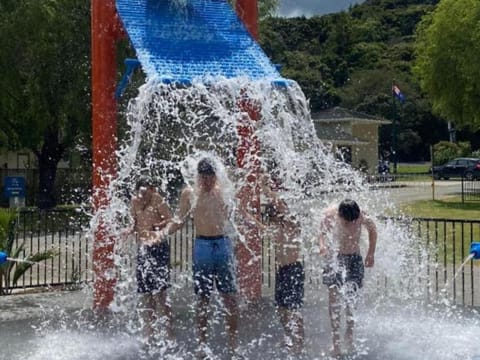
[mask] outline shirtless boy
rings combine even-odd
[[[300,261],[300,257],[301,243],[299,238],[300,230],[298,225],[293,217],[289,213],[285,202],[274,196],[266,206],[265,212],[269,226],[266,230],[270,235],[275,245],[275,259],[277,267],[275,285],[275,300],[281,324],[284,329],[286,338],[285,345],[286,349],[298,355],[302,353],[304,349],[304,325],[301,310],[303,306],[304,288],[304,272],[303,265]]]
[[[136,278],[137,276],[137,292],[142,294],[141,305],[141,311],[147,343],[151,344],[155,342],[154,335],[154,325],[157,319],[164,323],[167,335],[170,339],[172,335],[171,323],[172,319],[171,310],[167,300],[167,290],[170,285],[170,252],[169,245],[165,237],[161,239],[157,238],[160,224],[171,219],[170,209],[162,197],[156,190],[149,179],[143,178],[137,182],[136,193],[132,200],[131,207],[131,214],[133,221],[133,232],[135,233],[138,246]],[[162,314],[159,318],[157,314]]]
[[[345,294],[345,290],[351,290],[349,295],[356,296],[356,290],[363,286],[364,267],[373,267],[375,250],[377,238],[377,231],[375,223],[361,210],[356,202],[346,198],[336,207],[331,207],[325,210],[321,228],[320,243],[320,254],[325,257],[327,265],[323,271],[323,284],[327,285],[329,290],[329,310],[331,322],[333,347],[330,355],[337,357],[341,355],[340,340],[340,321],[341,305],[339,297],[340,293]],[[353,330],[354,326],[353,305],[347,302],[346,307],[346,323],[345,344],[349,352],[353,350]],[[364,263],[360,251],[360,239],[362,227],[365,227],[368,233],[369,246]]]
[[[226,310],[226,326],[228,334],[228,343],[230,351],[235,354],[238,346],[237,337],[239,312],[236,297],[236,284],[233,260],[233,250],[231,240],[225,235],[229,217],[229,209],[224,198],[224,194],[217,177],[215,165],[211,159],[204,158],[197,164],[197,181],[194,188],[186,187],[181,193],[178,213],[164,231],[170,234],[181,228],[188,216],[192,215],[196,234],[193,252],[193,276],[195,293],[198,297],[196,317],[199,346],[196,357],[206,358],[206,348],[208,324],[208,308],[212,291],[215,285],[222,297]]]

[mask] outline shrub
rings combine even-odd
[[[454,143],[449,142],[445,141],[442,141],[434,145],[433,149],[434,155],[434,165],[441,165],[454,158],[457,156],[458,146]]]
[[[26,271],[30,269],[35,263],[54,257],[57,253],[54,249],[29,255],[24,259],[29,262],[20,262],[8,261],[1,265],[0,266],[0,295],[3,295],[11,293],[10,287],[16,284],[21,277],[25,275]],[[23,255],[25,248],[24,243],[19,243],[15,241],[15,235],[17,220],[17,211],[15,210],[0,208],[0,250],[12,258],[17,258]]]
[[[480,158],[480,149],[473,151],[471,155],[471,156],[476,158]]]

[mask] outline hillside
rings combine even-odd
[[[447,122],[438,118],[431,113],[430,103],[420,92],[419,86],[411,71],[415,55],[414,48],[415,29],[422,17],[433,10],[438,0],[368,0],[364,3],[351,7],[348,11],[319,17],[305,18],[268,18],[261,23],[261,45],[274,62],[282,66],[282,76],[296,80],[301,85],[311,104],[312,112],[338,105],[351,109],[390,119],[393,115],[391,89],[393,80],[400,87],[408,100],[401,106],[397,107],[399,158],[404,161],[424,160],[429,158],[429,145],[448,138]],[[459,132],[456,139],[470,141],[473,149],[480,148],[480,136],[466,132]],[[391,130],[389,126],[384,126],[381,133],[381,145],[383,149],[390,149]]]

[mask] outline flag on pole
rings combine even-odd
[[[398,86],[394,84],[393,86],[392,84],[392,94],[402,103],[406,102],[405,101],[405,97],[403,93],[401,91]]]

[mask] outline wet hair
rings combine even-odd
[[[285,218],[285,204],[282,199],[278,201],[273,201],[266,204],[265,209],[265,214],[268,219],[277,219],[281,220]]]
[[[278,216],[279,212],[276,205],[273,203],[267,203],[265,207],[265,214],[267,217],[268,218],[274,218]]]
[[[152,179],[146,176],[141,176],[137,181],[135,188],[137,191],[142,187],[149,187],[154,186]]]
[[[202,158],[198,163],[197,170],[199,175],[216,175],[214,166],[211,160],[207,158]]]
[[[353,221],[359,218],[360,214],[360,209],[357,203],[353,200],[349,199],[344,199],[340,204],[338,210],[339,216],[348,221]]]

